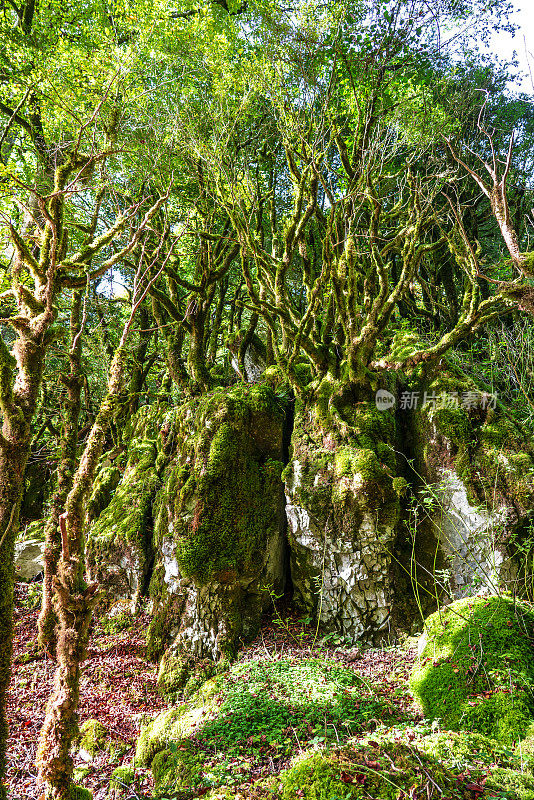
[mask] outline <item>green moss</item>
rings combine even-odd
[[[534,797],[534,777],[530,774],[503,768],[497,768],[490,773],[486,780],[485,784],[487,791],[485,796],[491,798],[491,789],[499,793],[498,798],[503,798],[503,793],[511,800],[532,800]]]
[[[417,746],[425,752],[435,757],[444,763],[448,768],[457,772],[468,772],[484,771],[487,767],[497,764],[504,766],[518,766],[518,759],[514,759],[513,753],[497,740],[479,733],[468,731],[442,731],[426,735]]]
[[[409,487],[409,485],[405,478],[401,477],[395,477],[392,482],[393,488],[395,492],[399,498],[403,498],[405,495]]]
[[[171,531],[175,542],[175,553],[182,575],[203,583],[217,579],[227,583],[237,574],[247,573],[264,551],[265,542],[273,525],[277,526],[273,504],[280,492],[282,464],[276,457],[281,453],[284,410],[270,386],[258,385],[213,392],[196,405],[183,410],[182,419],[175,418],[178,427],[175,442],[184,442],[165,474],[163,488],[156,501],[156,527],[162,536]],[[187,410],[192,420],[188,428],[184,424]]]
[[[71,787],[70,794],[71,800],[92,800],[93,796],[91,791],[81,786],[74,785]]]
[[[330,761],[325,755],[319,753],[302,757],[288,770],[281,774],[283,800],[295,800],[300,797],[304,800],[330,800],[336,796],[345,799],[361,797],[363,793],[343,780],[343,764]],[[392,796],[390,792],[386,794],[388,798]]]
[[[431,719],[440,718],[444,725],[454,730],[463,729],[475,730],[509,744],[524,735],[528,720],[532,717],[534,706],[530,687],[534,677],[534,659],[530,639],[534,633],[534,612],[525,604],[514,602],[511,598],[494,596],[468,598],[456,602],[429,617],[425,623],[426,642],[411,676],[410,685],[426,716]]]
[[[121,476],[121,471],[116,465],[112,465],[108,462],[104,462],[104,464],[97,474],[93,486],[91,494],[87,503],[87,516],[90,521],[97,519],[102,512],[109,504],[112,498],[113,493],[119,484]]]
[[[129,786],[135,781],[135,769],[133,766],[123,765],[116,768],[113,772],[110,779],[110,787],[118,787]]]
[[[98,720],[92,719],[88,719],[80,726],[79,743],[79,749],[87,753],[93,758],[100,752],[106,748],[107,740],[107,730]]]
[[[181,655],[175,655],[170,651],[166,651],[160,662],[157,680],[158,691],[165,697],[175,699],[180,690],[187,690],[186,695],[192,695],[204,681],[213,676],[217,668],[216,664],[210,660],[196,661],[189,657]]]
[[[204,761],[203,754],[194,749],[192,743],[184,739],[173,744],[171,748],[158,752],[153,759],[151,767],[156,795],[162,794],[166,796],[170,792],[175,792],[181,789],[187,789],[201,781],[201,773]]]
[[[416,332],[402,330],[396,332],[393,338],[388,355],[388,360],[392,362],[401,362],[415,355],[419,350],[424,349],[424,343]]]
[[[170,598],[165,598],[159,604],[149,625],[147,633],[147,646],[146,653],[147,659],[157,663],[164,653],[168,643],[173,623],[174,625],[173,602]],[[163,581],[161,577],[156,574],[162,570],[155,570],[151,580],[150,589],[150,596],[156,598],[162,594],[163,586]]]
[[[180,705],[162,713],[147,725],[142,727],[136,748],[136,763],[142,766],[150,766],[156,753],[167,749],[188,736],[197,728],[212,716],[218,706],[216,700],[217,692],[220,686],[220,679],[214,678],[205,683],[189,703]]]
[[[379,798],[383,800],[396,800],[401,797],[413,797],[423,793],[429,775],[433,785],[439,787],[440,795],[452,790],[455,784],[455,778],[444,766],[428,755],[416,752],[413,747],[400,743],[389,741],[371,745],[355,742],[348,746],[329,752],[317,752],[300,756],[289,769],[280,774],[282,786],[281,800],[332,800],[336,798],[343,800],[363,800],[367,798]]]
[[[90,528],[87,545],[87,559],[91,575],[106,585],[118,580],[121,585],[115,588],[121,591],[141,592],[152,553],[151,544],[151,515],[152,503],[160,484],[157,464],[157,439],[161,418],[160,411],[144,406],[134,418],[124,474],[108,505]],[[115,567],[109,571],[109,566]]]

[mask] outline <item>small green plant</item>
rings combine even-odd
[[[113,635],[118,633],[131,627],[132,621],[131,615],[125,612],[121,612],[113,617],[106,617],[100,620],[100,626],[103,632],[108,635]]]

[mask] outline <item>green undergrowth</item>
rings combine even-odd
[[[481,735],[445,731],[432,734],[424,723],[411,728],[395,727],[360,738],[350,737],[345,742],[295,749],[296,755],[276,773],[254,780],[251,763],[241,756],[229,758],[225,784],[211,789],[205,796],[210,800],[389,800],[406,800],[411,797],[433,800],[532,800],[534,781],[530,764],[495,741]],[[198,764],[198,752],[191,741],[182,740],[155,755],[152,767],[156,778],[156,795],[162,798],[187,797],[187,783]],[[205,786],[209,785],[211,776],[204,771]],[[205,791],[197,781],[194,792]]]
[[[529,605],[504,597],[493,596],[468,598],[457,601],[430,616],[425,623],[425,643],[411,677],[411,688],[426,717],[440,720],[443,726],[455,730],[464,729],[477,731],[510,745],[523,737],[534,714],[534,698],[532,692],[534,677],[534,651],[532,647],[534,632],[534,612]]]
[[[137,745],[136,760],[141,765],[151,764],[156,787],[160,791],[174,781],[175,786],[191,786],[200,781],[207,786],[240,784],[245,773],[266,759],[285,759],[302,746],[317,746],[342,740],[391,716],[392,706],[356,673],[334,662],[317,658],[302,659],[256,660],[237,663],[225,674],[208,680],[188,702],[166,711],[143,729]]]

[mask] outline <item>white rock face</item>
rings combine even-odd
[[[245,375],[243,376],[248,383],[256,383],[262,375],[266,368],[266,362],[264,358],[256,348],[252,342],[245,351],[244,362]],[[239,374],[239,365],[236,357],[231,357],[231,363],[232,367],[237,374]]]
[[[16,579],[24,581],[30,581],[42,572],[44,568],[44,542],[33,539],[23,539],[15,542],[15,575]]]
[[[498,509],[491,512],[483,508],[477,508],[470,503],[465,485],[456,473],[449,469],[440,469],[441,478],[435,489],[440,509],[433,515],[433,524],[435,536],[448,561],[454,598],[461,598],[477,593],[493,594],[499,584],[505,558],[497,543],[506,520],[506,509]]]
[[[387,628],[391,611],[391,557],[395,533],[394,526],[386,524],[365,509],[365,501],[357,475],[342,489],[348,499],[346,509],[354,514],[354,523],[349,534],[343,534],[327,519],[315,519],[309,510],[295,503],[296,492],[301,485],[302,465],[297,459],[292,462],[292,475],[286,486],[286,512],[291,553],[292,578],[297,598],[302,606],[315,610],[324,630],[337,632],[353,642],[362,641],[371,643]]]

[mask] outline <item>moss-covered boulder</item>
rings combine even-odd
[[[414,387],[406,394],[416,397],[417,409],[403,411],[414,457],[414,482],[425,499],[427,513],[421,516],[415,552],[416,559],[423,567],[418,576],[425,584],[425,569],[431,572],[437,564],[442,571],[439,584],[457,598],[483,591],[490,594],[508,582],[516,584],[517,577],[530,571],[532,556],[524,550],[534,509],[534,450],[529,436],[506,410],[501,408],[493,397],[482,391],[468,377],[446,366],[432,379]]]
[[[431,615],[425,622],[425,631],[419,643],[419,658],[413,669],[410,681],[412,691],[425,716],[430,719],[438,719],[448,729],[477,731],[509,745],[526,735],[529,724],[534,714],[534,652],[532,645],[534,634],[534,611],[531,606],[503,596],[478,596],[459,600]]]
[[[127,596],[137,599],[146,589],[152,560],[152,503],[160,484],[158,454],[158,438],[160,413],[158,407],[146,407],[140,409],[133,421],[130,433],[125,470],[108,505],[90,527],[87,544],[87,563],[90,576],[106,588],[112,597]],[[101,481],[107,492],[118,478],[113,467],[104,467],[105,471]],[[103,499],[96,493],[91,509],[95,509]]]
[[[383,800],[397,800],[402,797],[433,796],[437,786],[439,793],[434,796],[450,796],[456,785],[455,777],[446,767],[433,757],[417,751],[407,744],[391,741],[372,744],[354,742],[345,747],[325,751],[302,753],[290,767],[281,773],[281,800],[332,800],[337,797],[346,800],[363,800],[367,798],[379,798]],[[433,790],[430,796],[426,790],[427,785]]]
[[[88,761],[92,761],[98,754],[106,749],[107,745],[107,729],[97,719],[87,719],[80,727],[78,742],[78,753],[83,760]]]
[[[283,403],[271,388],[264,386],[240,386],[232,389],[219,389],[176,408],[169,414],[162,428],[167,464],[154,505],[154,543],[156,558],[150,592],[154,601],[155,617],[149,633],[149,647],[153,653],[170,641],[176,654],[184,652],[200,658],[230,655],[257,631],[262,613],[271,601],[271,592],[279,592],[284,587],[286,554],[283,491],[281,479],[285,415]]]
[[[86,511],[88,525],[92,524],[100,515],[109,504],[117,487],[120,482],[122,475],[120,468],[116,463],[112,463],[110,459],[106,457],[98,470],[88,502]]]
[[[395,454],[395,417],[392,410],[378,410],[374,399],[360,400],[325,379],[312,400],[297,400],[290,462],[284,473],[287,505],[288,531],[291,553],[291,571],[296,601],[306,612],[319,619],[324,631],[336,631],[352,641],[376,642],[387,631],[392,602],[391,564],[400,509],[400,497]]]

